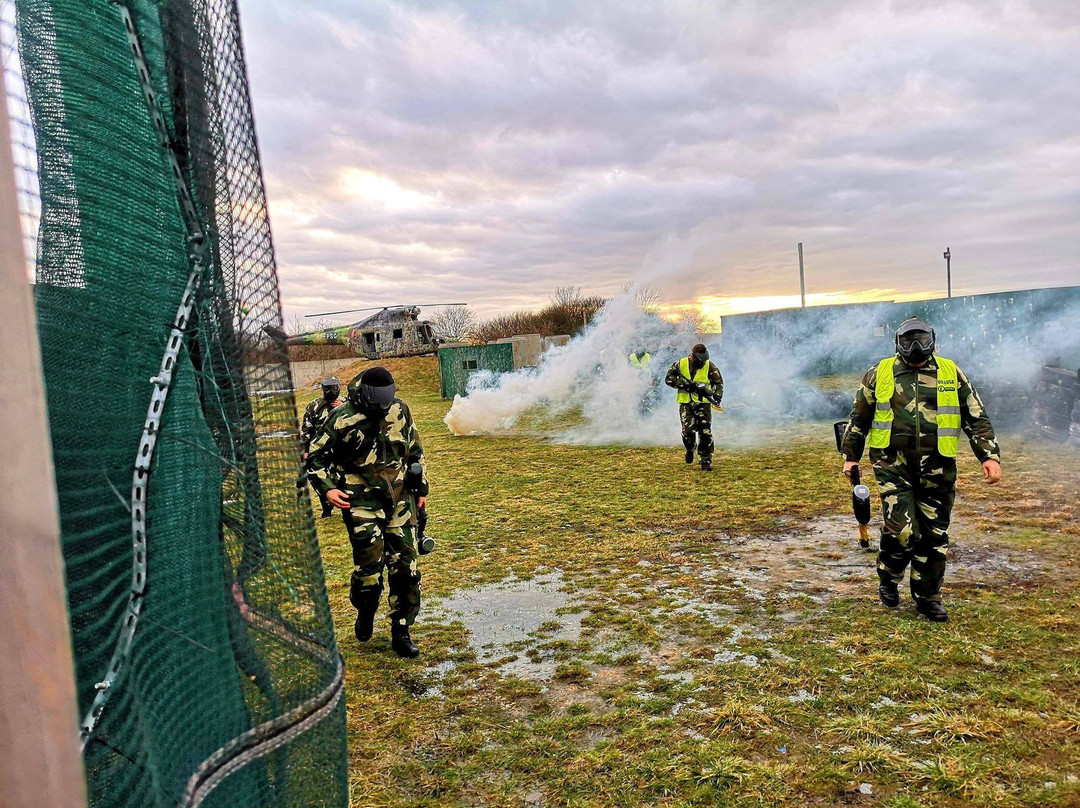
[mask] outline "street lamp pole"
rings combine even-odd
[[[947,271],[947,297],[952,298],[951,283],[951,251],[949,247],[947,247],[943,254],[946,261]]]

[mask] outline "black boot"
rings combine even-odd
[[[376,587],[365,587],[360,585],[354,572],[350,590],[350,601],[358,613],[354,625],[354,632],[357,640],[362,643],[369,641],[373,634],[373,625],[381,597],[382,590],[381,583]]]
[[[931,622],[948,622],[948,617],[947,613],[941,602],[921,599],[916,599],[916,609],[918,613],[924,616]]]
[[[895,608],[899,606],[900,598],[897,584],[892,581],[884,581],[879,584],[879,598],[884,605],[890,608]]]
[[[373,634],[373,626],[375,614],[375,610],[364,610],[358,614],[354,624],[354,632],[357,640],[363,644],[370,640]]]
[[[712,462],[711,458],[707,457],[703,457],[700,462],[700,466],[702,470],[707,472],[712,471]]]
[[[419,649],[411,639],[408,626],[400,625],[392,625],[392,639],[391,646],[395,653],[400,657],[409,659],[418,657],[420,653]]]
[[[694,447],[690,447],[685,449],[685,460],[686,464],[692,464],[694,461]]]

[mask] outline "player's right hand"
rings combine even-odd
[[[340,509],[346,509],[350,508],[350,504],[349,497],[342,491],[338,489],[332,489],[326,493],[326,498],[331,504]]]

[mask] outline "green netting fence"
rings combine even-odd
[[[310,503],[297,489],[297,420],[284,347],[271,336],[282,326],[275,265],[234,0],[14,0],[18,48],[36,143],[36,180],[40,190],[35,286],[58,491],[88,786],[91,806],[344,806],[347,802],[343,672],[334,637]]]

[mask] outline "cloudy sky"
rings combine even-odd
[[[287,316],[361,305],[462,300],[484,315],[543,303],[554,286],[573,284],[590,293],[613,294],[629,281],[660,287],[669,305],[696,305],[709,314],[798,303],[797,242],[804,241],[810,302],[944,294],[944,247],[953,252],[954,290],[959,293],[1080,283],[1080,9],[1077,0],[851,0],[653,0],[404,0],[241,0],[245,41]]]

